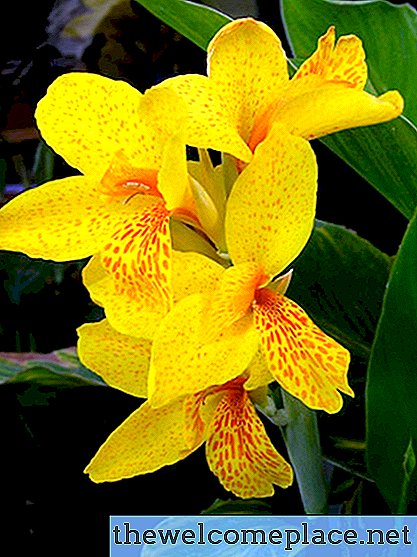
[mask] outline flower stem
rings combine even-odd
[[[288,423],[282,429],[289,456],[295,472],[304,508],[306,514],[327,514],[328,510],[328,488],[324,473],[322,457],[316,413],[308,408],[297,399],[282,390],[281,394],[285,410],[288,417]]]

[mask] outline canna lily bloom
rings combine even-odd
[[[190,109],[187,142],[198,147],[210,147],[233,155],[242,161],[248,162],[257,145],[264,140],[275,122],[281,123],[291,133],[309,140],[345,129],[388,121],[398,116],[403,111],[403,99],[397,91],[390,91],[378,97],[369,94],[363,90],[367,79],[367,67],[361,40],[353,35],[341,36],[336,44],[334,27],[330,27],[325,35],[319,39],[317,50],[300,67],[291,80],[288,75],[287,60],[279,39],[267,25],[249,18],[236,20],[224,26],[215,36],[208,46],[208,77],[197,75],[183,75],[166,80],[162,85],[171,87],[185,99]]]
[[[155,409],[146,401],[122,423],[107,439],[85,470],[95,482],[114,481],[152,472],[166,465],[173,464],[185,458],[204,443],[209,467],[226,489],[243,498],[272,496],[274,492],[273,484],[285,488],[292,484],[293,474],[290,466],[272,445],[256,412],[252,401],[260,394],[256,392],[248,392],[244,387],[245,377],[240,377],[224,385],[209,388],[193,395],[181,397],[162,408]],[[84,364],[96,371],[112,386],[138,397],[145,397],[150,353],[150,341],[121,334],[110,327],[107,320],[97,323],[83,325],[79,330],[79,354]]]
[[[83,258],[98,253],[116,296],[108,295],[110,302],[117,304],[112,313],[116,315],[134,299],[137,325],[144,334],[151,334],[156,315],[163,315],[170,306],[171,241],[169,227],[170,215],[177,214],[194,219],[192,198],[186,164],[185,145],[181,130],[187,114],[186,106],[173,91],[164,88],[149,90],[144,95],[126,83],[87,73],[71,73],[60,77],[52,84],[36,109],[37,124],[46,142],[70,164],[83,174],[50,182],[25,192],[6,205],[0,212],[0,248],[23,252],[30,256],[60,261]]]
[[[225,384],[242,374],[260,348],[259,375],[250,377],[244,386],[252,390],[265,383],[265,369],[287,391],[313,409],[322,409],[330,413],[339,411],[343,403],[339,391],[354,396],[346,378],[349,361],[349,352],[320,330],[297,304],[283,295],[281,283],[273,279],[285,270],[301,251],[309,238],[314,222],[317,181],[317,167],[313,151],[307,141],[289,134],[281,125],[275,124],[268,136],[256,150],[252,160],[236,180],[227,203],[225,229],[227,248],[234,266],[224,269],[212,261],[220,276],[211,295],[195,294],[181,299],[161,322],[153,341],[149,381],[149,403],[155,408],[166,405],[179,397],[203,391],[213,385]],[[214,346],[220,337],[224,343],[233,334],[233,366],[216,355]]]

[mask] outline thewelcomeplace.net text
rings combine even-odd
[[[120,525],[114,525],[111,531],[112,541],[116,546],[125,545],[153,545],[157,544],[168,545],[229,545],[281,545],[285,551],[289,552],[299,545],[327,545],[334,546],[342,544],[347,546],[356,545],[372,546],[377,545],[412,545],[410,528],[405,524],[398,529],[365,528],[361,530],[350,528],[345,529],[337,528],[324,529],[314,528],[307,522],[302,522],[299,528],[266,529],[260,528],[243,528],[239,529],[231,528],[210,528],[203,522],[197,522],[195,528],[178,529],[160,528],[140,530],[131,526],[130,522],[125,521]]]

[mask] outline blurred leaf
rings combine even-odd
[[[288,289],[288,296],[301,305],[317,325],[355,354],[367,360],[369,356],[372,342],[379,317],[390,267],[390,258],[355,233],[337,225],[316,221],[316,226],[311,238],[304,251],[294,264],[293,278]]]
[[[242,514],[246,515],[251,514],[257,515],[264,514],[272,514],[270,505],[264,501],[258,499],[236,500],[226,500],[216,499],[212,505],[207,509],[203,510],[200,514],[205,515],[219,515],[224,514],[228,515],[233,514],[235,515]]]
[[[202,48],[206,49],[210,41],[220,28],[232,19],[212,8],[184,0],[135,0],[153,14],[164,22]]]
[[[417,64],[417,12],[409,5],[395,6],[383,0],[373,0],[366,2],[340,2],[333,0],[282,0],[282,12],[290,42],[296,57],[304,59],[315,50],[318,39],[330,25],[335,25],[338,35],[356,33],[364,42],[369,70],[368,90],[379,94],[391,89],[398,89],[405,98],[405,116],[385,124],[339,133],[325,139],[324,143],[341,157],[381,193],[408,218],[411,218],[417,205],[417,182],[408,177],[417,175],[417,129],[407,118],[417,124],[417,75],[415,71]]]
[[[34,164],[32,170],[33,182],[38,185],[53,179],[54,173],[55,154],[46,144],[41,141],[38,145],[35,154]]]
[[[369,365],[367,392],[367,457],[369,469],[379,488],[394,512],[398,512],[405,477],[404,460],[410,441],[416,446],[417,438],[417,342],[417,214],[410,223],[393,266],[383,305],[382,315],[379,323]]]
[[[44,385],[56,387],[97,386],[107,386],[100,377],[83,366],[77,358],[75,347],[63,350],[53,352],[49,354],[23,353],[10,353],[0,352],[0,384],[29,382]]]
[[[4,281],[4,287],[12,303],[19,304],[22,296],[23,295],[39,292],[46,284],[54,283],[58,285],[63,281],[65,269],[74,264],[74,262],[66,263],[59,263],[43,260],[34,260],[20,253],[4,252],[0,252],[0,271],[5,272],[7,277]],[[81,267],[84,263],[80,261],[75,264]]]

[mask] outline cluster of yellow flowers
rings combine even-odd
[[[293,480],[292,468],[271,444],[253,404],[265,398],[268,384],[274,381],[311,408],[334,413],[342,408],[341,392],[353,396],[347,381],[349,352],[322,332],[298,305],[284,295],[291,275],[285,271],[305,246],[314,225],[317,183],[317,161],[307,140],[347,128],[386,121],[400,115],[404,102],[395,90],[376,98],[364,91],[368,73],[361,41],[355,36],[342,36],[336,44],[334,27],[319,39],[318,48],[289,80],[286,55],[277,36],[267,26],[252,19],[240,19],[223,27],[208,47],[208,75],[182,75],[167,80],[142,94],[126,83],[87,73],[72,73],[59,77],[36,108],[37,125],[45,141],[82,174],[51,182],[21,194],[0,211],[0,248],[58,261],[91,257],[82,277],[94,301],[104,308],[106,319],[80,327],[78,352],[83,363],[116,388],[146,400],[106,441],[85,470],[95,482],[112,481],[150,472],[184,458],[205,442],[208,465],[226,489],[241,497],[261,497],[273,495],[273,484],[286,488]],[[222,164],[214,165],[207,148],[222,152]],[[198,160],[187,161],[186,145],[198,148]]]

